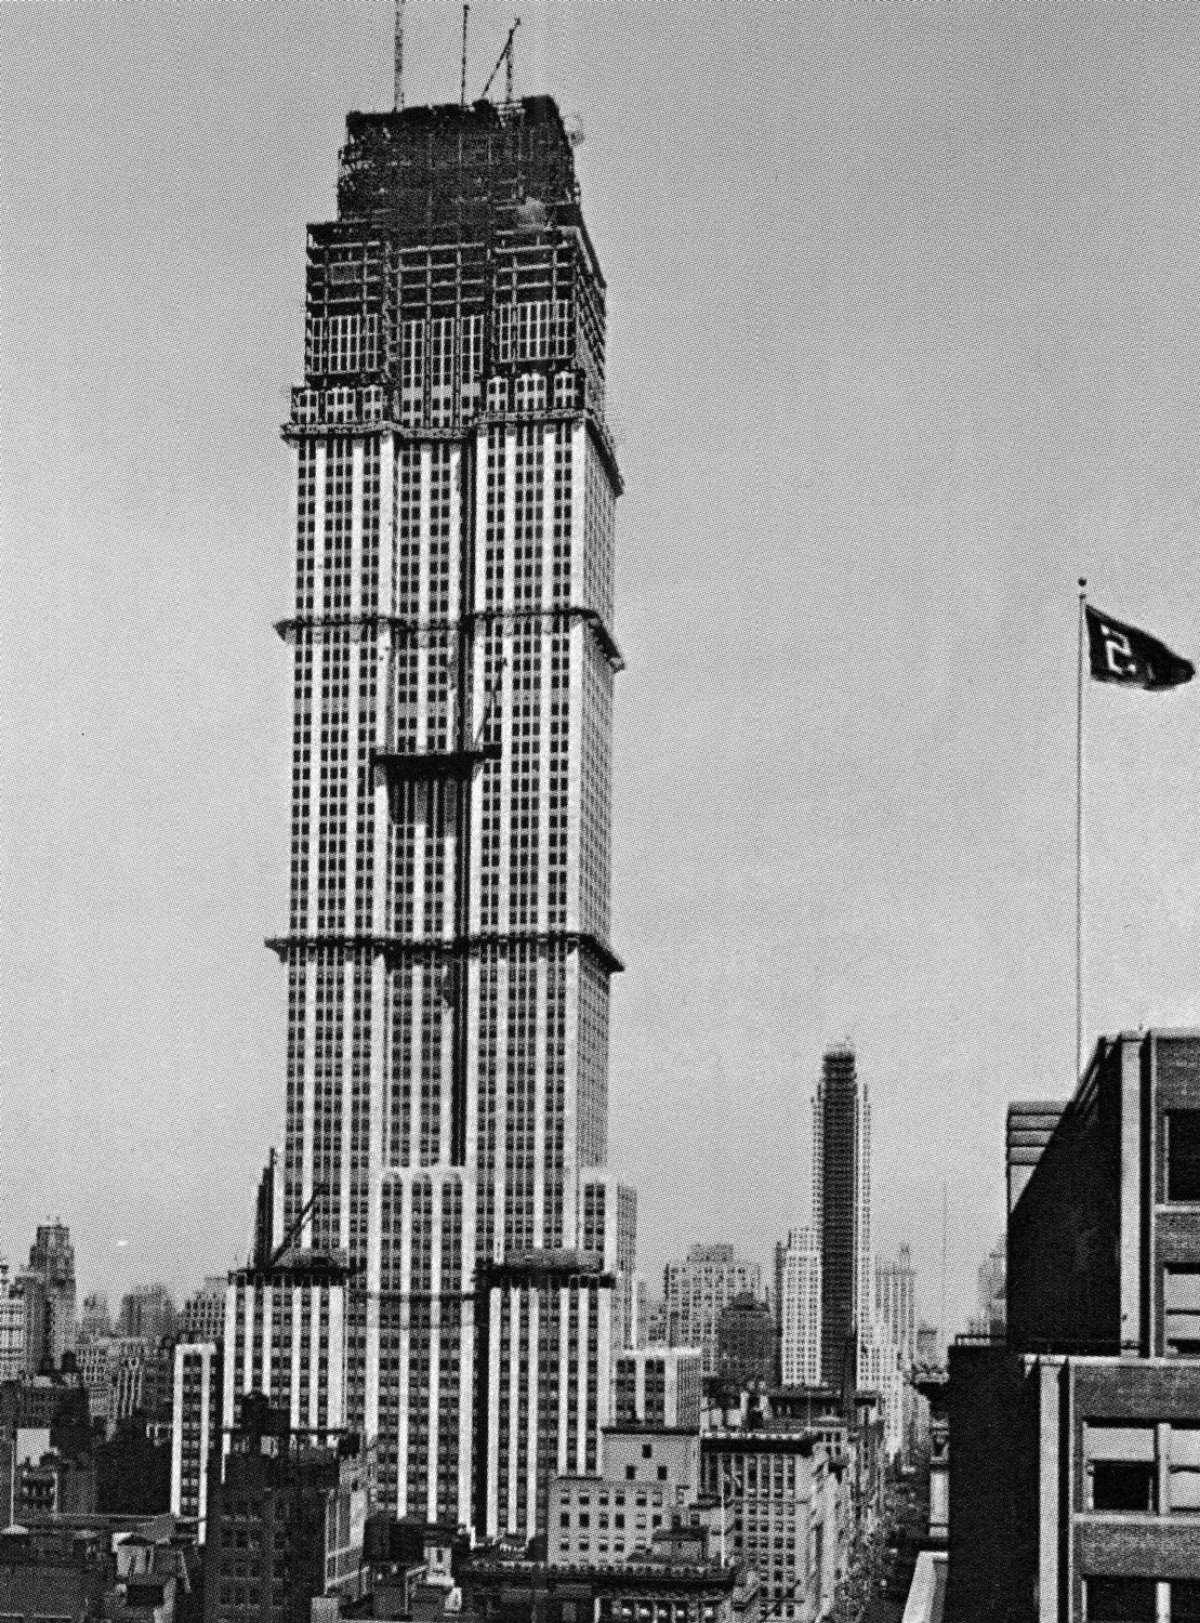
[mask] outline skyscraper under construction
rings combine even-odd
[[[594,1468],[633,1261],[634,1196],[606,1173],[609,980],[620,967],[609,943],[611,708],[620,655],[613,635],[614,507],[621,483],[604,413],[605,285],[580,209],[572,143],[553,101],[535,98],[350,115],[339,171],[337,219],[308,229],[305,374],[284,432],[297,461],[295,608],[279,628],[294,652],[290,919],[273,943],[288,973],[287,1106],[275,1262],[342,1255],[347,1265],[344,1419],[377,1440],[383,1509],[528,1534],[542,1523],[548,1473]],[[272,1338],[263,1318],[290,1288],[266,1266],[246,1278],[226,1328],[247,1371]],[[314,1290],[311,1313],[288,1308],[291,1344],[273,1355],[281,1369],[315,1353],[344,1304]]]
[[[855,1378],[872,1325],[870,1137],[870,1107],[867,1087],[859,1083],[854,1050],[847,1044],[829,1048],[823,1056],[822,1073],[813,1102],[813,1228],[820,1260],[820,1374],[824,1384],[840,1388]]]

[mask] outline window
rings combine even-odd
[[[1169,1268],[1164,1273],[1164,1351],[1167,1356],[1200,1357],[1200,1269]]]
[[[1195,1580],[1175,1580],[1170,1583],[1170,1611],[1171,1623],[1200,1623],[1200,1583]]]
[[[1150,1511],[1155,1509],[1155,1468],[1153,1464],[1146,1464],[1115,1461],[1096,1461],[1092,1469],[1091,1508],[1095,1510],[1120,1511]]]
[[[1085,1615],[1088,1623],[1156,1623],[1156,1582],[1152,1579],[1132,1577],[1090,1577],[1085,1579]]]
[[[1200,1201],[1200,1110],[1169,1110],[1165,1114],[1166,1195],[1168,1201]]]
[[[1155,1429],[1153,1425],[1133,1426],[1090,1422],[1084,1426],[1084,1452],[1086,1472],[1086,1508],[1100,1511],[1147,1511],[1156,1509],[1156,1470]]]
[[[1200,1512],[1200,1427],[1188,1426],[1172,1426],[1169,1445],[1168,1506],[1169,1511]]]

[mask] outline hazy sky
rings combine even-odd
[[[825,1043],[851,1034],[873,1097],[877,1245],[913,1242],[925,1310],[937,1316],[942,1178],[949,1179],[951,1322],[968,1313],[977,1263],[1003,1221],[1003,1113],[1010,1097],[1064,1094],[1072,1085],[1075,576],[1088,574],[1096,602],[1200,656],[1200,315],[1200,10],[1192,0],[900,4],[521,0],[517,93],[552,92],[587,132],[578,154],[586,212],[609,282],[611,395],[627,489],[619,508],[618,631],[629,665],[618,685],[614,944],[629,966],[614,988],[610,1158],[639,1187],[641,1264],[652,1272],[694,1238],[728,1238],[758,1256],[807,1212],[810,1098]],[[182,1292],[243,1250],[254,1177],[283,1122],[285,982],[262,940],[285,922],[290,661],[270,625],[290,608],[289,454],[275,432],[302,364],[304,224],[331,217],[344,112],[390,105],[390,6],[358,0],[63,4],[0,5],[2,499],[2,1248],[21,1254],[47,1212],[71,1223],[84,1290],[162,1276]],[[1088,1033],[1147,1023],[1200,1024],[1199,686],[1167,694],[1088,692]],[[409,0],[409,101],[457,98],[459,10],[447,0]],[[469,88],[477,94],[502,44],[512,8],[474,0]]]

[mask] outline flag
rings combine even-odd
[[[1149,690],[1165,689],[1186,683],[1195,676],[1195,667],[1190,661],[1176,654],[1161,642],[1144,631],[1118,621],[1085,603],[1091,677],[1097,681],[1137,686]]]

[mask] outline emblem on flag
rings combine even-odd
[[[1091,677],[1097,681],[1137,686],[1149,690],[1165,689],[1186,683],[1196,674],[1193,664],[1144,631],[1116,620],[1086,603],[1085,608]]]

